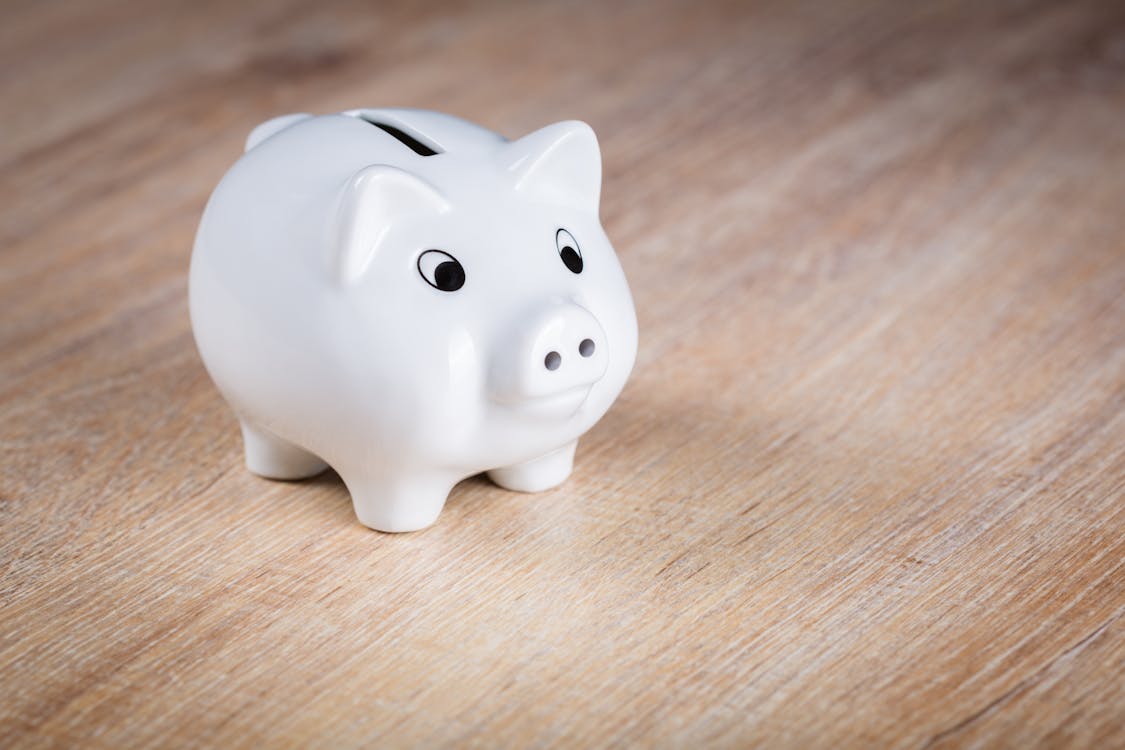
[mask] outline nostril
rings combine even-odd
[[[579,352],[581,356],[587,358],[593,355],[595,348],[595,344],[591,339],[587,338],[582,340],[579,345]]]
[[[552,371],[556,370],[560,367],[562,358],[560,354],[555,351],[551,351],[546,356],[544,362],[546,368]]]

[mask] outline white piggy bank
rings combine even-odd
[[[212,378],[241,421],[247,467],[256,474],[281,480],[313,476],[331,465],[344,480],[361,523],[382,531],[416,531],[433,523],[456,482],[482,471],[504,488],[532,492],[556,486],[570,474],[577,440],[606,412],[621,390],[633,366],[638,340],[635,313],[626,280],[598,218],[601,165],[596,135],[583,122],[558,122],[512,142],[462,119],[427,111],[378,108],[325,116],[289,115],[266,122],[250,133],[246,152],[221,180],[205,209],[195,242],[190,273],[190,313],[198,349]]]

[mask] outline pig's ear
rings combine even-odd
[[[384,165],[374,165],[362,169],[350,178],[342,193],[337,216],[336,240],[332,249],[332,263],[334,276],[339,283],[346,285],[359,280],[364,274],[385,238],[390,227],[402,220],[443,213],[449,209],[449,204],[435,188],[425,181],[401,169]]]
[[[504,154],[508,170],[514,174],[517,191],[544,201],[564,204],[597,213],[600,198],[601,176],[601,156],[596,136],[588,125],[579,121],[564,121],[544,127],[504,146]]]

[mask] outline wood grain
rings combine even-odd
[[[9,0],[0,15],[0,565],[0,745],[32,747],[473,746],[825,747],[1125,747],[1125,5],[1114,2],[666,2],[389,5],[336,1],[51,3]],[[561,489],[533,497],[507,493],[476,477],[458,486],[437,525],[418,534],[387,536],[360,527],[334,474],[299,483],[268,483],[244,471],[235,421],[204,373],[190,337],[184,288],[191,241],[204,200],[254,124],[285,111],[328,112],[361,105],[422,106],[450,111],[514,136],[556,119],[585,118],[600,133],[605,160],[603,219],[633,286],[642,330],[637,370],[618,404],[579,446],[576,475]]]

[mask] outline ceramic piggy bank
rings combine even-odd
[[[347,486],[360,522],[382,531],[413,531],[433,524],[454,484],[483,470],[499,486],[528,493],[557,486],[570,474],[577,441],[611,406],[632,370],[637,346],[636,318],[626,279],[598,218],[602,163],[595,134],[581,122],[559,122],[513,141],[449,115],[417,110],[366,109],[325,116],[291,115],[265,122],[249,135],[245,153],[222,179],[206,207],[195,242],[190,273],[190,312],[196,342],[208,371],[240,420],[248,468],[265,477],[296,480],[333,466]]]

